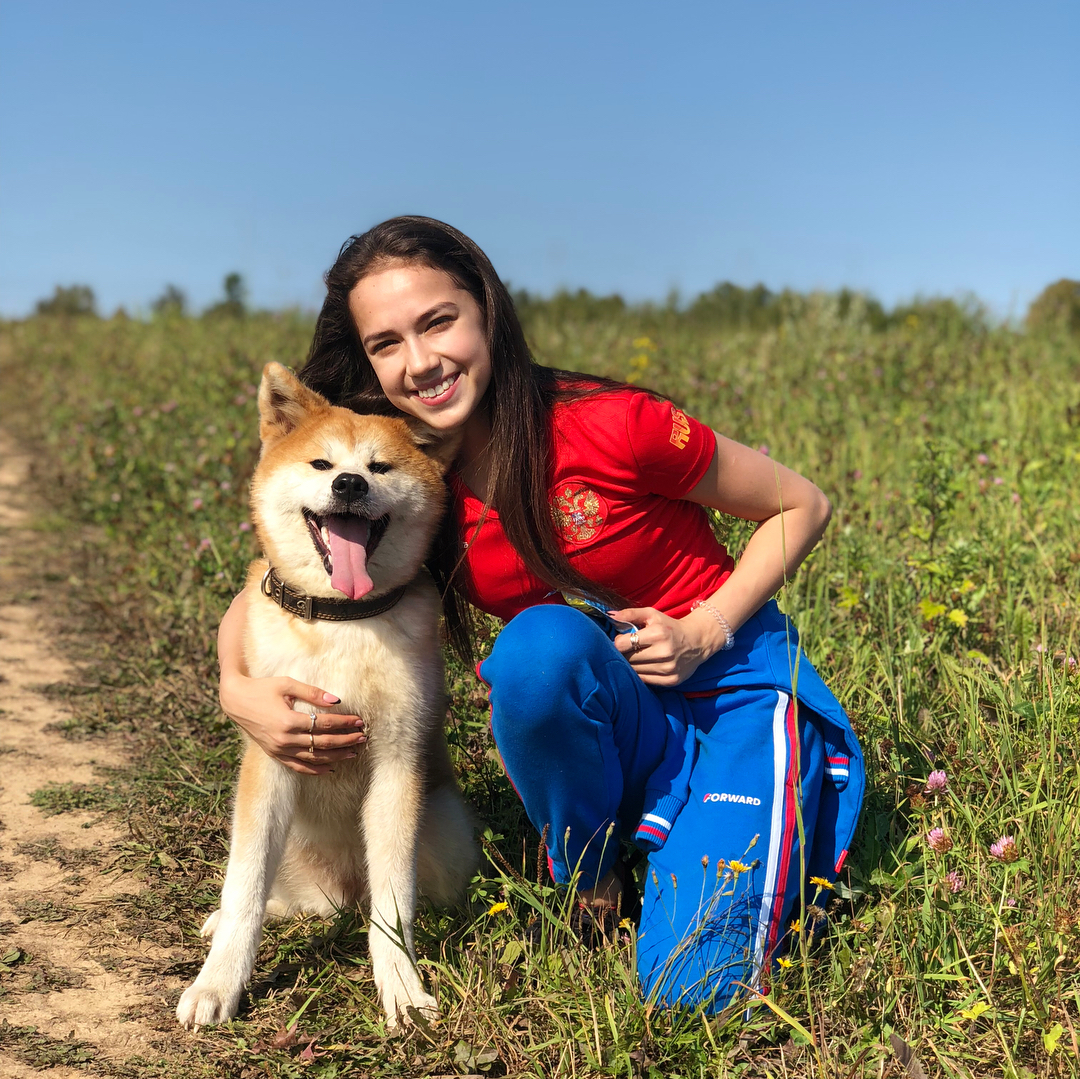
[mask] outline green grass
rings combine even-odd
[[[659,1011],[638,999],[629,943],[587,953],[567,930],[564,900],[537,878],[537,842],[492,754],[485,696],[470,672],[451,661],[451,742],[465,789],[489,829],[485,867],[464,910],[425,913],[417,930],[422,969],[439,994],[443,1018],[405,1038],[386,1040],[367,963],[364,922],[348,911],[330,923],[294,922],[268,929],[243,1019],[178,1043],[207,1074],[637,1076],[900,1075],[892,1037],[910,1045],[929,1075],[1075,1075],[1080,1024],[1080,677],[1068,660],[1080,657],[1080,342],[1065,335],[1023,335],[953,306],[925,305],[886,320],[850,296],[789,297],[776,325],[754,331],[724,330],[693,310],[629,308],[571,297],[524,305],[528,335],[543,362],[635,380],[670,394],[698,418],[812,477],[836,507],[829,533],[783,596],[815,664],[850,713],[866,752],[870,784],[860,832],[838,895],[816,898],[832,912],[825,934],[795,950],[766,1003],[715,1018]],[[213,630],[255,550],[246,522],[245,485],[257,451],[254,388],[268,359],[299,365],[311,327],[302,317],[262,315],[240,320],[35,319],[0,327],[3,395],[22,404],[5,422],[36,448],[35,482],[51,508],[40,524],[44,561],[68,583],[79,630],[70,643],[89,664],[68,737],[125,732],[139,763],[109,782],[109,800],[131,829],[116,863],[144,874],[151,890],[116,915],[124,932],[187,942],[192,977],[204,953],[194,933],[216,900],[238,739],[216,709]],[[1018,860],[995,861],[988,848],[1002,834],[1016,837]],[[743,522],[718,521],[736,552],[749,533]],[[928,829],[943,827],[953,847],[936,855],[925,842]],[[948,773],[946,793],[924,793],[931,769]],[[66,794],[42,796],[62,809]]]

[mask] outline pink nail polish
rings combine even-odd
[[[340,703],[340,698],[333,695],[329,693],[324,693],[324,699],[327,703],[334,704]]]

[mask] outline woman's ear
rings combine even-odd
[[[409,430],[415,445],[427,456],[440,465],[443,472],[449,469],[461,446],[462,435],[460,431],[449,433],[438,431],[417,418],[407,417],[404,421]]]
[[[329,402],[319,394],[305,386],[293,373],[279,363],[271,362],[264,367],[258,395],[258,402],[260,418],[260,438],[265,445],[288,434],[313,413],[330,407]]]

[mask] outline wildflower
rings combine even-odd
[[[952,842],[941,827],[935,827],[927,833],[927,843],[934,852],[940,854],[946,854],[952,847]]]
[[[227,491],[231,490],[231,481],[225,480],[218,485],[222,491]]]
[[[852,474],[852,479],[856,481],[861,480],[863,474],[861,469],[855,469]]]
[[[994,859],[1006,863],[1010,863],[1016,861],[1019,855],[1015,838],[1011,836],[1002,836],[990,845],[990,854]]]
[[[621,919],[619,923],[619,929],[633,930],[634,926],[633,922],[629,917]]]
[[[242,532],[247,532],[251,531],[252,527],[251,523],[247,521],[244,521],[239,524],[239,530]]]
[[[956,894],[962,891],[965,886],[965,881],[961,874],[955,870],[951,870],[945,876],[944,880],[949,889],[952,894]]]
[[[202,509],[204,504],[202,497],[195,497],[192,502],[192,509],[196,511]]]
[[[750,871],[751,867],[738,860],[732,860],[729,864],[733,872],[737,875]]]
[[[927,780],[925,788],[926,793],[934,793],[932,794],[944,793],[948,787],[948,780],[946,772],[942,770],[934,770],[930,774]]]
[[[178,407],[178,403],[174,400],[170,400],[160,406],[160,411],[163,413],[170,413]]]
[[[977,462],[981,465],[985,465],[989,463],[989,458],[987,454],[983,453],[979,453],[976,458]]]
[[[791,932],[798,934],[802,932],[802,927],[800,919],[796,918],[791,922],[790,927]]]
[[[1040,643],[1033,645],[1033,651],[1041,655],[1045,650],[1045,646]]]
[[[233,398],[233,404],[236,406],[242,406],[246,404],[248,400],[246,394],[240,394]]]
[[[1075,673],[1078,668],[1078,662],[1076,658],[1068,655],[1065,659],[1064,664],[1065,668],[1071,673]]]
[[[1021,496],[1016,492],[1012,492],[1011,499],[1014,504],[1019,504],[1021,501]]]
[[[509,909],[509,906],[507,902],[494,902],[489,908],[487,912],[488,917],[505,911]]]
[[[793,962],[791,959],[784,957],[778,957],[776,961],[778,966],[784,969],[788,969],[793,966]]]
[[[835,890],[835,885],[831,882],[822,877],[816,876],[812,876],[810,879],[810,883],[820,889]]]
[[[1004,484],[1004,479],[999,476],[995,476],[992,481],[994,486],[1000,486]]]
[[[201,552],[210,549],[212,545],[212,540],[208,537],[203,537],[200,541],[196,551]]]
[[[1015,908],[1017,905],[1017,900],[1014,896],[1010,896],[1006,901],[1006,906],[1010,908]]]
[[[766,444],[759,444],[758,451],[762,454],[766,456],[770,456],[770,447]]]
[[[132,411],[132,414],[136,417],[141,417],[143,414],[143,408],[140,406],[135,406]]]

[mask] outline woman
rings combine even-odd
[[[453,507],[431,565],[445,592],[448,631],[460,649],[469,649],[466,608],[456,594],[508,622],[477,674],[490,686],[493,736],[531,821],[545,837],[553,879],[565,885],[575,878],[583,901],[595,908],[617,907],[622,887],[617,864],[619,837],[631,837],[650,854],[638,941],[638,968],[645,992],[669,1004],[724,1006],[741,985],[762,983],[804,879],[836,877],[847,851],[863,793],[862,758],[843,711],[797,648],[795,632],[770,599],[814,547],[829,520],[830,505],[815,485],[764,456],[711,431],[662,398],[622,384],[540,367],[532,361],[509,294],[480,249],[459,231],[429,218],[393,218],[347,243],[327,276],[327,293],[302,379],[333,402],[363,411],[408,414],[463,440],[451,479]],[[364,742],[362,717],[325,715],[318,721],[317,755],[290,701],[334,703],[332,688],[247,678],[241,656],[242,595],[224,616],[219,636],[222,708],[269,754],[296,771],[321,775]],[[704,506],[760,523],[737,565],[715,539]],[[593,617],[565,603],[565,597],[588,598]]]

